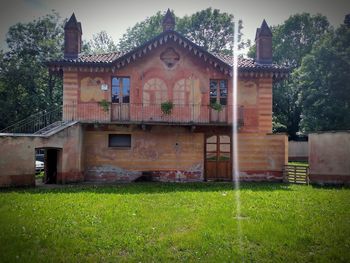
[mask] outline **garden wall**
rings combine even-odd
[[[59,152],[57,168],[57,183],[64,183],[70,181],[76,181],[83,180],[82,173],[82,164],[81,143],[82,139],[80,125],[77,124],[67,128],[49,137],[37,135],[19,134],[1,134],[0,137],[0,187],[9,186],[31,186],[35,185],[35,149],[40,148],[52,148],[59,149]]]
[[[282,134],[243,133],[238,135],[238,155],[239,161],[240,179],[243,181],[282,181],[282,174],[283,166],[288,163],[288,140],[286,135]]]
[[[289,141],[288,144],[288,155],[289,161],[307,161],[308,159],[308,142],[306,141]]]
[[[341,132],[326,132],[309,134],[309,155],[310,177],[311,183],[330,184],[350,184],[350,131],[343,131]]]

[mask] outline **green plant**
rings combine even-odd
[[[161,104],[161,109],[164,114],[169,115],[171,114],[173,107],[173,102],[171,101],[167,101],[162,103]]]
[[[110,102],[109,102],[104,99],[105,100],[103,100],[97,103],[101,106],[101,107],[103,110],[103,111],[107,112],[109,109]]]
[[[35,179],[43,179],[45,177],[45,173],[46,172],[43,171],[39,172],[39,173],[35,175]]]
[[[219,112],[223,110],[223,106],[219,103],[217,102],[213,102],[215,103],[211,103],[210,106],[211,108]]]

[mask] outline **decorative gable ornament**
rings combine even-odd
[[[170,47],[168,48],[160,54],[160,58],[163,62],[166,67],[170,69],[174,67],[178,62],[180,59],[180,55],[174,50],[175,49]]]

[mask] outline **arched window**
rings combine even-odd
[[[173,102],[176,106],[177,105],[181,106],[189,103],[188,98],[189,100],[190,86],[190,80],[188,79],[181,79],[175,83],[173,91]]]
[[[143,92],[143,102],[145,106],[152,104],[160,104],[168,100],[168,94],[167,87],[165,83],[162,79],[158,78],[152,78],[147,81],[144,85]]]

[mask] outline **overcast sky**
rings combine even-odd
[[[342,23],[346,14],[350,12],[350,0],[215,0],[178,0],[174,1],[166,0],[146,0],[142,1],[128,0],[25,0],[12,0],[8,1],[0,0],[0,49],[4,49],[6,46],[5,40],[7,31],[10,26],[19,22],[27,22],[51,12],[54,8],[63,18],[69,17],[74,11],[78,20],[82,23],[83,33],[83,39],[87,40],[91,38],[93,34],[104,30],[116,41],[125,33],[127,28],[132,26],[137,22],[144,20],[146,17],[154,15],[159,10],[164,11],[168,8],[174,10],[175,14],[181,17],[209,7],[220,9],[221,11],[231,13],[237,18],[243,20],[245,38],[254,39],[256,28],[260,26],[261,22],[265,18],[269,25],[275,25],[283,23],[290,15],[298,13],[307,12],[313,14],[320,13],[326,16],[334,27]]]

